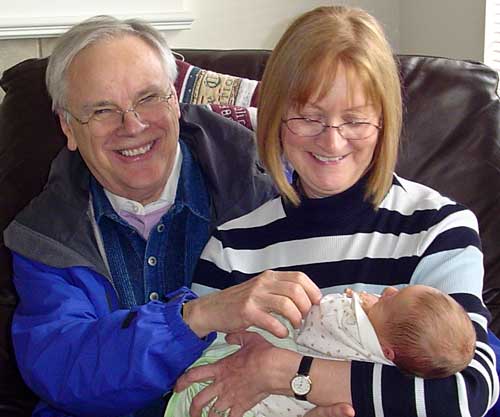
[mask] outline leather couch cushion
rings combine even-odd
[[[500,140],[499,103],[497,92],[498,74],[482,64],[436,57],[399,56],[405,103],[405,123],[397,171],[401,176],[421,182],[434,188],[471,208],[479,218],[485,258],[486,275],[484,297],[494,316],[493,328],[500,333],[500,245],[497,238],[500,234],[500,223],[496,211],[500,198]],[[6,92],[0,111],[0,186],[2,190],[11,190],[12,198],[2,199],[0,206],[0,224],[3,228],[28,201],[41,190],[48,174],[49,162],[66,141],[51,110],[43,79],[47,59],[31,59],[23,62],[6,71],[0,83]],[[270,51],[246,50],[228,51],[183,49],[178,51],[187,61],[179,64],[185,67],[211,69],[213,77],[223,74],[233,74],[242,78],[260,80]],[[229,117],[237,118],[241,111],[227,102],[222,106],[211,102],[213,109]],[[0,280],[6,281],[8,270],[0,265]],[[252,94],[248,99],[254,105],[256,97]],[[220,75],[219,80],[230,79]],[[231,83],[239,82],[232,77]],[[206,73],[201,79],[207,81]],[[179,93],[182,85],[178,82]]]
[[[399,56],[405,103],[404,131],[397,171],[401,176],[426,184],[472,209],[478,217],[485,259],[484,299],[494,317],[490,327],[500,336],[500,104],[497,93],[498,74],[482,64],[434,57],[410,56]],[[47,178],[50,162],[65,143],[65,138],[51,109],[44,82],[47,59],[31,59],[18,64],[5,72],[0,83],[6,94],[0,108],[0,223],[2,231],[19,210],[40,192]],[[24,415],[21,410],[32,407],[34,398],[24,386],[16,370],[11,347],[8,325],[15,303],[12,286],[9,255],[0,239],[0,365],[0,415],[4,402],[1,398],[12,398],[7,415],[12,417]],[[185,50],[179,50],[187,62],[197,67],[249,79],[260,80],[270,52],[259,50],[220,51],[214,50]],[[234,107],[234,103],[226,103],[222,106],[209,102],[212,109],[247,124],[246,106]]]
[[[486,268],[484,298],[494,316],[493,329],[500,334],[500,245],[497,238],[500,234],[500,222],[497,218],[497,208],[500,201],[500,107],[497,93],[498,75],[484,64],[436,57],[399,56],[405,103],[405,123],[397,171],[401,176],[424,183],[471,208],[479,218]],[[31,59],[23,62],[6,71],[0,83],[6,94],[0,109],[0,188],[4,193],[9,192],[10,198],[0,199],[0,224],[3,228],[28,201],[41,190],[46,179],[50,161],[66,141],[51,110],[43,79],[47,59]],[[244,78],[260,80],[270,51],[247,51],[187,50],[178,50],[187,62],[180,65],[201,68],[224,74],[230,73]],[[223,107],[211,102],[212,108],[227,116],[237,118],[239,109],[226,102]],[[0,282],[8,281],[8,269],[3,262],[0,266]],[[255,104],[255,95],[249,98],[251,104]]]
[[[498,74],[487,66],[479,63],[434,57],[399,56],[405,103],[404,129],[397,170],[401,176],[426,184],[470,208],[478,217],[483,250],[485,258],[485,275],[483,297],[493,316],[491,328],[500,335],[500,218],[499,214],[500,194],[500,103],[497,92]]]

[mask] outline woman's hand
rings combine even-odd
[[[321,292],[311,279],[301,272],[281,272],[269,270],[245,282],[199,298],[184,304],[184,320],[199,337],[203,337],[212,331],[231,333],[241,331],[253,325],[266,330],[278,337],[286,337],[289,332],[270,312],[277,313],[288,319],[295,328],[299,327],[303,318],[308,312],[312,305],[319,303]]]
[[[252,332],[242,332],[226,336],[227,343],[241,345],[240,350],[214,364],[201,366],[190,369],[178,379],[175,390],[180,392],[194,382],[213,381],[210,385],[205,388],[193,399],[190,410],[190,417],[200,417],[202,409],[215,399],[210,412],[209,417],[219,417],[215,410],[220,412],[230,409],[230,417],[240,417],[247,411],[270,394],[286,394],[290,395],[291,391],[286,382],[284,391],[280,391],[275,384],[276,380],[289,381],[295,373],[301,358],[300,354],[290,351],[274,347],[261,336]]]

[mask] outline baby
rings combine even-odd
[[[343,294],[333,294],[324,296],[318,306],[313,306],[296,338],[297,344],[310,349],[311,356],[361,360],[374,361],[380,363],[391,362],[404,372],[424,378],[441,378],[449,376],[464,369],[472,359],[476,340],[474,328],[465,310],[450,296],[432,287],[421,285],[407,286],[400,291],[393,287],[386,288],[380,297],[375,295],[362,292],[358,294],[349,289]],[[332,352],[332,347],[337,345],[339,350],[345,347],[344,352]]]
[[[471,361],[474,353],[476,338],[472,322],[462,307],[451,297],[434,288],[422,285],[413,285],[399,290],[393,287],[386,288],[380,296],[363,292],[358,293],[348,289],[342,294],[330,294],[323,297],[319,305],[313,306],[298,331],[294,330],[289,323],[285,322],[289,330],[289,338],[279,339],[260,329],[252,328],[248,329],[257,332],[270,342],[280,347],[297,351],[310,356],[335,360],[359,360],[398,366],[403,372],[425,378],[444,378],[464,369]],[[287,396],[271,395],[246,413],[244,417],[270,417],[302,415],[316,405]],[[191,400],[207,383],[197,383],[180,393],[174,393],[167,407],[165,417],[188,417]],[[216,340],[193,366],[212,363],[236,351],[240,347],[226,344],[221,333]],[[209,406],[203,410],[203,417],[208,416]]]

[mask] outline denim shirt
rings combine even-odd
[[[102,187],[93,177],[91,181],[91,188],[95,218],[101,232],[112,278],[122,307],[128,308],[145,303],[159,295],[160,301],[165,294],[184,286],[190,286],[192,277],[196,263],[209,236],[210,218],[210,209],[208,192],[200,169],[186,145],[180,142],[183,159],[175,201],[173,205],[152,230],[147,241],[131,226],[116,213],[106,196]]]

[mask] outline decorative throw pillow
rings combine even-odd
[[[248,128],[254,130],[256,126],[256,107],[259,81],[247,79],[207,70],[194,66],[182,60],[177,60],[178,75],[175,86],[180,102],[192,104],[197,104],[204,105],[208,108],[227,118],[233,119]]]
[[[257,121],[256,122],[257,114],[257,107],[247,107],[226,105],[212,104],[202,104],[202,106],[205,106],[212,111],[217,113],[227,118],[229,118],[241,124],[251,130],[255,130]]]

